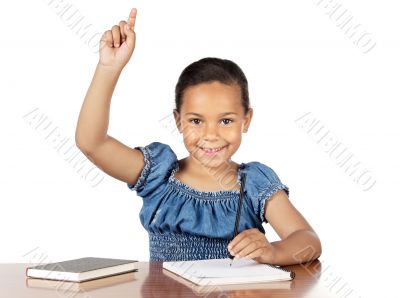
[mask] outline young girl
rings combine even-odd
[[[137,10],[132,8],[127,21],[121,21],[103,34],[100,43],[100,58],[92,81],[83,103],[76,129],[76,144],[91,161],[106,173],[124,182],[143,199],[143,206],[140,212],[141,223],[149,233],[150,261],[164,261],[227,258],[231,254],[237,258],[242,257],[251,258],[261,263],[284,265],[300,263],[316,259],[321,253],[321,245],[318,237],[312,228],[291,203],[288,198],[289,191],[272,169],[260,162],[236,163],[231,158],[240,146],[242,134],[248,131],[253,112],[250,105],[246,78],[241,69],[232,61],[215,58],[205,58],[191,64],[184,69],[176,86],[176,107],[173,112],[177,126],[190,156],[179,160],[168,144],[153,142],[143,147],[130,148],[107,134],[111,97],[121,71],[129,60],[135,47],[135,35],[134,28]],[[244,193],[237,236],[232,238],[241,185],[245,174]],[[268,241],[262,222],[269,222],[282,240],[273,242]]]

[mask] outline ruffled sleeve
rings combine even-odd
[[[127,183],[128,188],[137,192],[137,196],[145,197],[151,194],[155,191],[162,185],[168,181],[168,178],[178,158],[169,145],[158,142],[153,142],[144,147],[138,146],[133,148],[138,149],[144,154],[144,167],[135,185],[133,184]]]
[[[289,188],[281,182],[279,178],[275,172],[269,167],[259,162],[251,162],[247,164],[249,165],[248,170],[246,174],[246,190],[251,201],[255,213],[259,218],[263,222],[267,222],[264,217],[264,211],[265,203],[271,198],[273,194],[280,190],[284,190],[289,196]]]

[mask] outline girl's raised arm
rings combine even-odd
[[[120,74],[132,55],[135,45],[135,35],[134,28],[137,10],[133,8],[130,13],[127,21],[120,21],[118,25],[114,25],[111,30],[105,31],[100,41],[100,57],[93,78],[86,95],[80,112],[75,134],[75,141],[78,148],[98,167],[106,173],[122,181],[135,184],[144,166],[144,157],[140,150],[130,148],[107,134],[109,119],[110,106],[112,95]]]

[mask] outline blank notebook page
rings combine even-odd
[[[184,261],[168,262],[175,268],[179,268],[179,272],[198,277],[233,277],[256,276],[265,276],[269,275],[274,276],[282,274],[282,270],[278,268],[275,268],[266,264],[262,264],[252,259],[245,259],[243,258],[234,260],[232,266],[230,266],[230,259],[227,258],[223,259],[212,259],[192,261]]]

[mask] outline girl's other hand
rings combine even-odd
[[[99,63],[100,65],[113,68],[113,69],[122,70],[129,60],[134,50],[135,46],[136,35],[134,29],[136,19],[137,9],[132,7],[127,22],[123,20],[119,22],[119,25],[115,25],[109,30],[105,31],[100,41],[100,56]]]
[[[228,248],[229,252],[234,256],[242,258],[250,258],[260,263],[267,263],[271,262],[274,258],[274,248],[266,238],[265,234],[261,233],[257,228],[253,228],[245,230],[240,233],[229,243]]]

